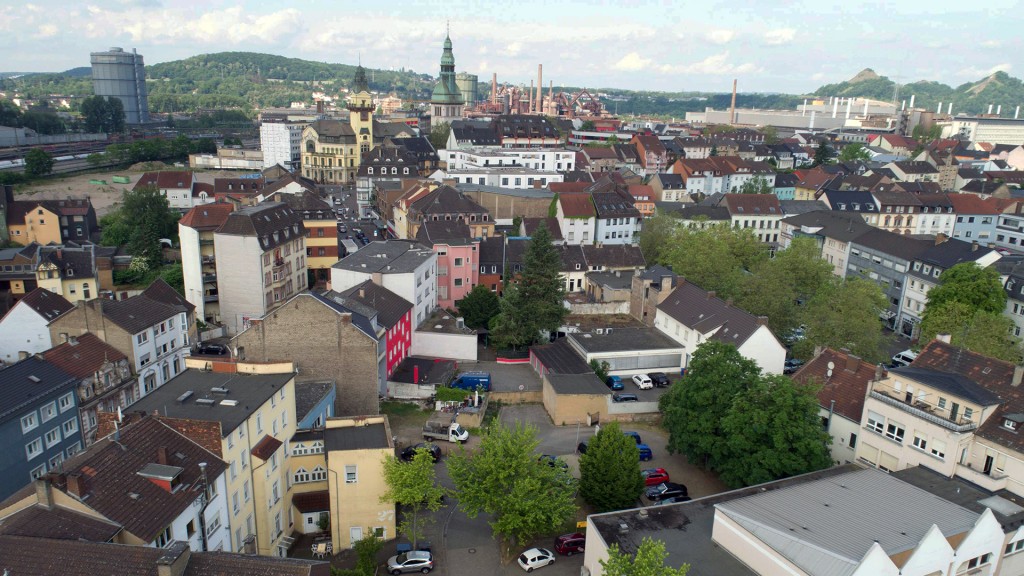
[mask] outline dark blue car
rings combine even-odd
[[[624,389],[624,387],[620,377],[618,376],[609,376],[606,381],[607,386],[614,391],[620,391]]]

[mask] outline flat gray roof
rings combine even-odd
[[[969,531],[974,526],[979,514],[874,468],[869,468],[804,483],[781,490],[769,491],[719,503],[716,508],[783,556],[807,572],[822,576],[849,576],[877,541],[888,557],[915,548],[933,524],[947,537]]]
[[[257,375],[209,372],[193,369],[188,369],[130,406],[132,411],[155,412],[166,417],[220,422],[222,435],[226,437],[293,378],[294,373]],[[213,391],[213,388],[226,389],[227,393]],[[192,394],[179,401],[187,392]]]
[[[611,390],[593,373],[588,374],[548,374],[546,377],[557,394],[575,395],[611,395]]]
[[[682,350],[683,345],[654,328],[614,328],[602,334],[592,333],[572,333],[567,336],[582,349],[589,353],[660,350]]]
[[[335,428],[328,428],[324,430],[325,447],[326,451],[347,450],[378,449],[389,448],[390,443],[384,423],[376,423],[363,426],[354,426]]]

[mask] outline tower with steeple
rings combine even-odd
[[[350,113],[350,125],[355,135],[359,148],[360,154],[373,148],[373,118],[374,106],[373,99],[370,93],[366,77],[365,70],[360,63],[357,67],[352,87],[347,99],[347,108]]]
[[[436,126],[442,123],[449,123],[453,120],[461,118],[465,102],[456,84],[455,69],[455,63],[450,35],[446,33],[440,65],[440,77],[434,88],[431,98],[431,123]]]

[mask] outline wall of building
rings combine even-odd
[[[438,295],[437,302],[438,306],[447,309],[456,307],[456,302],[464,298],[477,283],[479,275],[479,242],[467,245],[437,245],[434,249],[438,256],[438,272],[437,281]],[[462,285],[456,285],[458,280]]]
[[[782,374],[787,351],[785,347],[778,341],[767,326],[760,326],[738,349],[742,355],[755,361],[764,373],[771,374]]]
[[[383,375],[378,374],[378,342],[351,325],[351,316],[338,314],[309,295],[299,295],[275,313],[270,314],[236,337],[233,342],[246,359],[259,362],[288,359],[294,362],[302,380],[333,380],[336,386],[335,414],[343,415],[378,413],[378,391],[383,385]]]
[[[6,363],[13,363],[20,359],[19,353],[23,351],[32,354],[42,352],[52,347],[50,332],[44,319],[27,305],[22,304],[14,306],[0,321],[0,360]]]
[[[412,308],[403,315],[400,321],[387,332],[386,341],[387,352],[386,353],[386,363],[385,367],[387,376],[391,375],[396,367],[408,356],[411,347],[413,326],[412,325]]]
[[[410,355],[453,359],[467,361],[477,361],[477,334],[452,334],[419,330],[413,335]]]
[[[604,421],[609,413],[609,394],[576,394],[568,395],[556,393],[547,378],[543,378],[542,399],[545,408],[555,425],[568,425],[580,423],[587,425],[592,421]],[[596,420],[588,420],[588,417],[596,416]]]
[[[83,445],[78,414],[78,396],[73,386],[69,386],[33,400],[31,405],[23,407],[6,422],[0,426],[0,437],[5,449],[0,451],[0,470],[4,470],[4,474],[0,475],[0,502],[36,478],[50,470],[59,469],[60,463],[81,450]],[[35,414],[35,426],[24,430],[20,420],[30,414]],[[26,448],[38,439],[40,450],[30,457]],[[51,418],[43,422],[43,407],[52,405],[54,410]],[[55,442],[46,442],[46,435],[56,430]],[[67,402],[64,407],[59,406],[61,397]]]
[[[382,539],[389,540],[395,538],[395,504],[391,502],[380,502],[380,496],[387,487],[380,481],[383,473],[384,457],[393,455],[393,446],[381,449],[339,450],[329,451],[327,455],[328,471],[328,483],[330,494],[331,510],[332,541],[335,552],[351,548],[355,535],[352,530],[357,528],[362,537],[368,536],[370,530],[383,529]],[[336,419],[327,422],[327,428],[353,426],[352,420]],[[346,481],[346,466],[356,466],[356,480],[351,482]],[[373,423],[377,420],[371,417],[368,423]],[[388,435],[387,421],[383,417]]]
[[[712,532],[712,541],[727,551],[745,565],[757,567],[757,575],[762,576],[785,576],[804,575],[805,572],[771,548],[760,544],[759,539],[730,518],[718,510],[715,514]]]

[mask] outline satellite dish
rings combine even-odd
[[[835,366],[834,362],[829,361],[827,365],[828,370],[830,371],[834,370]]]

